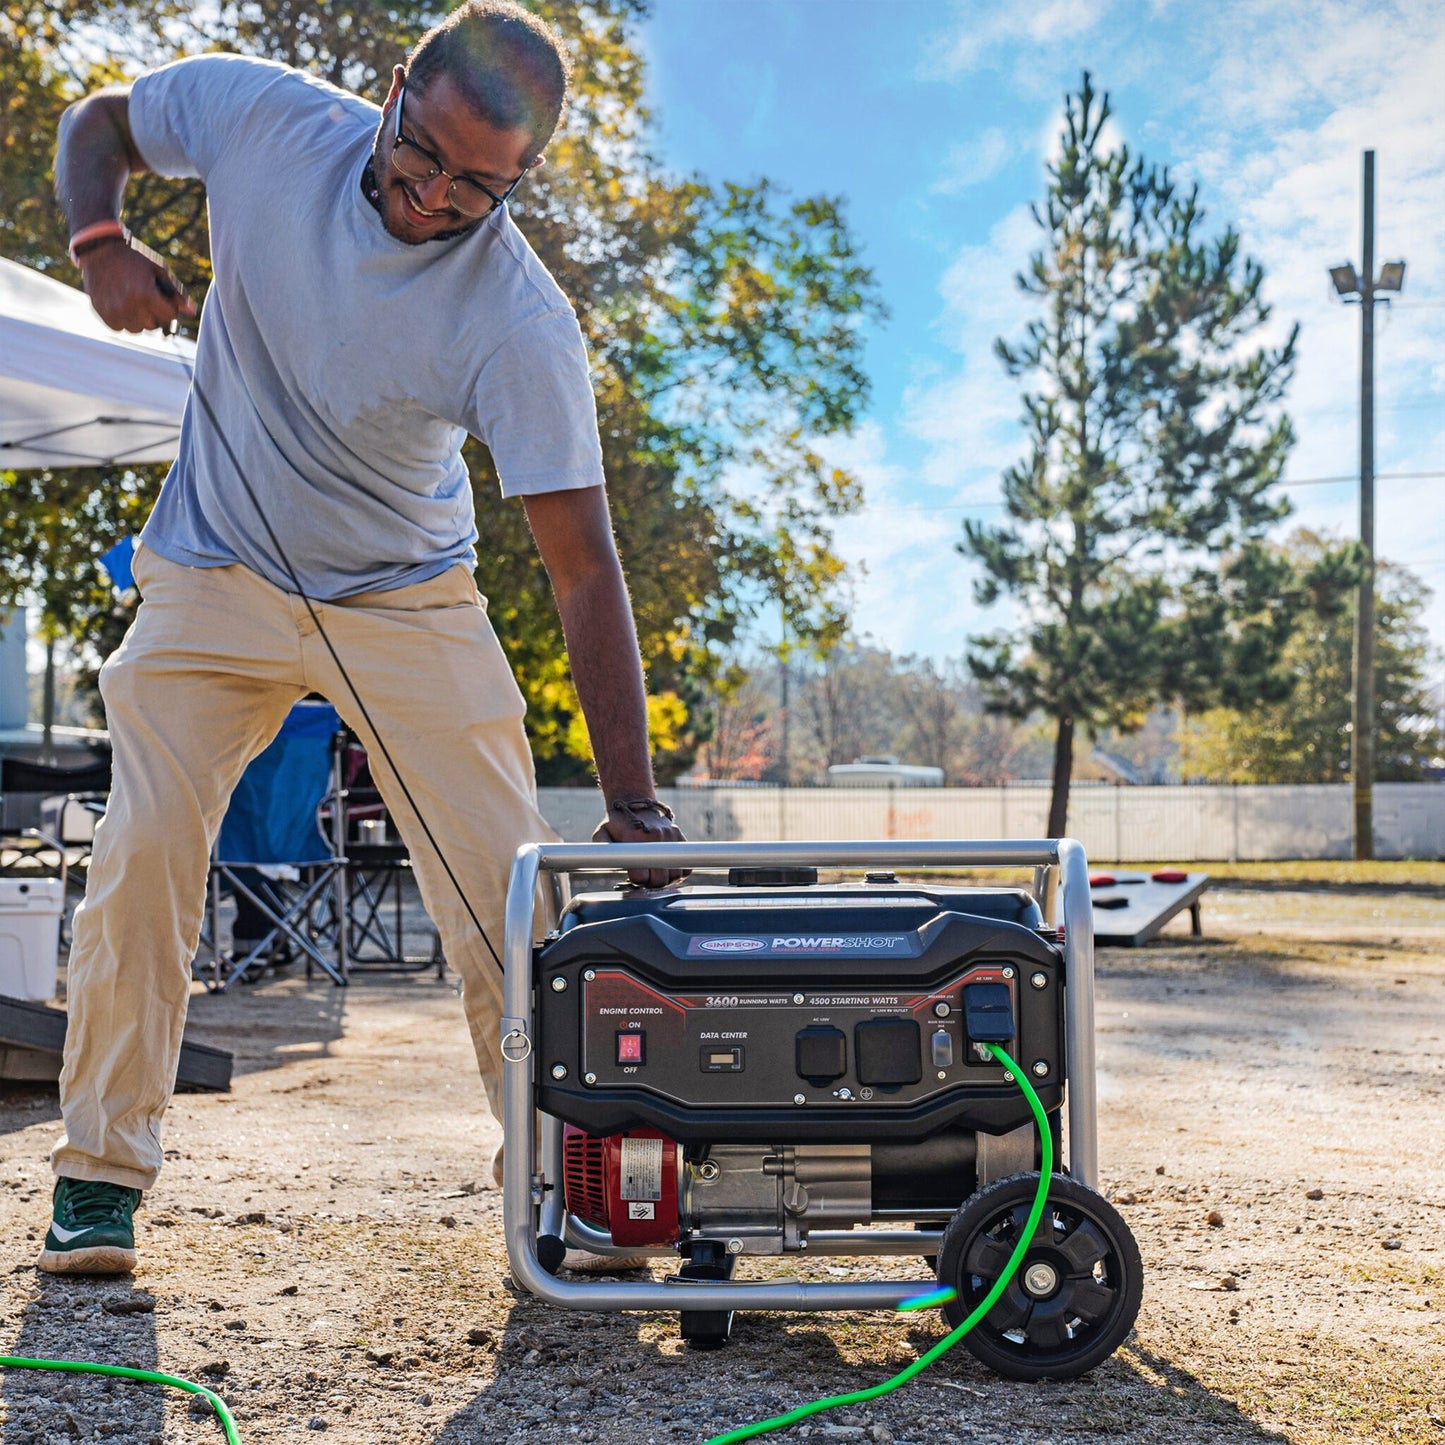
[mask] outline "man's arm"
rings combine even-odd
[[[600,486],[524,496],[526,516],[553,588],[564,631],[572,675],[587,724],[608,813],[593,839],[621,842],[680,841],[684,835],[662,814],[622,812],[612,806],[620,800],[654,797],[654,786],[649,751],[645,689],[633,617],[614,541],[604,488]],[[679,870],[633,870],[629,875],[633,882],[657,888],[682,875]]]
[[[119,220],[123,193],[130,176],[148,169],[134,142],[128,119],[129,87],[101,90],[69,106],[60,120],[55,167],[57,195],[74,238],[95,225]],[[78,244],[76,262],[82,273],[85,289],[102,320],[113,329],[137,332],[170,325],[181,315],[195,315],[195,305],[170,272],[129,247],[118,233]]]

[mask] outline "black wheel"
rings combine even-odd
[[[1052,1177],[1043,1216],[1018,1270],[990,1312],[962,1341],[983,1364],[1006,1377],[1027,1381],[1074,1379],[1095,1367],[1116,1350],[1133,1326],[1142,1296],[1142,1266],[1137,1244],[1121,1216],[1101,1195],[1063,1174]],[[1040,1175],[1030,1171],[999,1179],[970,1198],[948,1223],[940,1250],[938,1278],[957,1291],[957,1298],[943,1308],[951,1328],[963,1322],[999,1279],[1028,1219]]]

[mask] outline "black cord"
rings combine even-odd
[[[499,969],[503,968],[502,962],[407,784],[325,629],[312,601],[304,589],[278,538],[204,392],[200,387],[193,367],[183,361],[190,378],[191,388],[222,445],[252,505],[283,568],[304,605],[323,642],[417,820],[453,885],[481,939]]]

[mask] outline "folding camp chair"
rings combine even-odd
[[[360,743],[350,738],[344,750],[343,773],[346,785],[338,796],[338,816],[333,822],[346,852],[345,947],[349,971],[420,972],[434,969],[439,980],[445,974],[445,962],[437,930],[423,912],[413,879],[411,859],[371,778],[366,752]],[[329,899],[322,903],[314,919],[330,931],[335,929],[336,912]]]
[[[343,916],[346,908],[346,860],[339,827],[323,833],[320,819],[324,805],[333,820],[340,787],[340,719],[329,702],[297,702],[274,739],[249,765],[233,794],[213,852],[209,879],[208,934],[210,978],[198,959],[196,969],[213,993],[227,990],[238,978],[264,967],[276,949],[285,944],[319,967],[339,985],[347,982],[346,937],[338,930],[326,933],[313,926],[312,913],[328,893]],[[245,903],[244,912],[260,920],[264,931],[249,937],[244,947],[224,951],[220,944],[221,898],[226,890]]]
[[[111,783],[111,766],[108,760],[76,767],[53,766],[16,758],[0,758],[0,873],[25,873],[39,868],[52,872],[83,893],[96,822],[103,812]]]

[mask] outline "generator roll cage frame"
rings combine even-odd
[[[560,1307],[598,1311],[732,1311],[891,1310],[919,1292],[919,1282],[703,1281],[672,1276],[663,1281],[571,1280],[555,1277],[541,1265],[536,1246],[541,1235],[600,1253],[637,1254],[614,1246],[609,1235],[567,1214],[563,1197],[562,1121],[534,1109],[536,1056],[532,1005],[534,910],[542,874],[548,875],[547,905],[560,907],[565,889],[560,875],[644,868],[727,868],[739,866],[910,867],[1035,867],[1034,891],[1049,921],[1064,928],[1065,1027],[1067,1151],[1059,1168],[1090,1189],[1097,1185],[1097,1150],[1092,909],[1086,852],[1076,839],[975,841],[590,844],[530,844],[519,849],[512,867],[505,908],[504,976],[501,1033],[504,1138],[503,1221],[508,1258],[514,1281],[530,1293]],[[910,1229],[814,1231],[809,1235],[809,1254],[925,1255],[938,1236]]]

